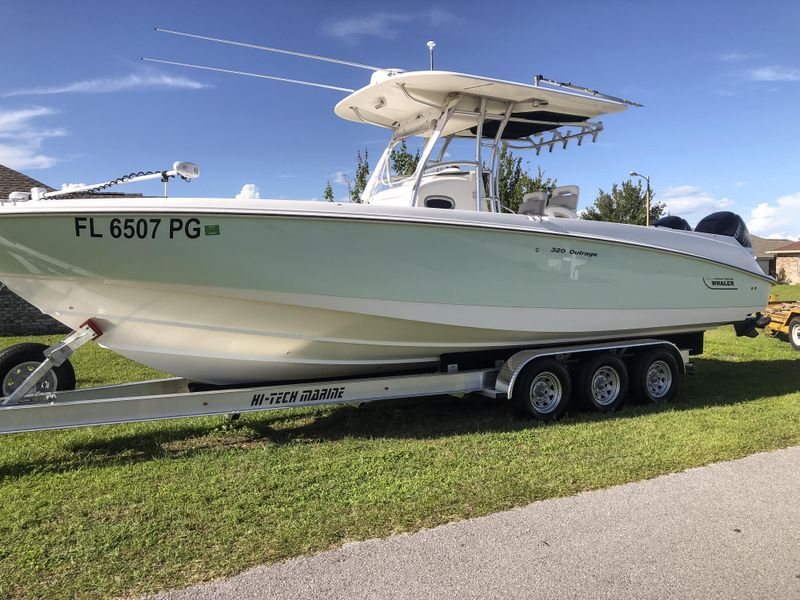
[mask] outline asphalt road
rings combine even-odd
[[[232,578],[156,596],[159,600],[276,598],[283,599],[469,599],[662,598],[711,599],[800,599],[800,446],[566,498],[537,502],[526,507],[406,535],[349,544],[340,549],[254,569]]]

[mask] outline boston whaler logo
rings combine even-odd
[[[713,278],[703,278],[704,283],[708,289],[721,290],[736,290],[738,289],[733,278],[729,277],[715,277]]]

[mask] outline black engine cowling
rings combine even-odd
[[[720,211],[707,216],[700,221],[695,228],[696,232],[708,233],[733,237],[745,248],[752,248],[752,241],[746,225],[742,218],[737,214],[727,211]]]
[[[653,223],[653,226],[673,229],[677,230],[692,231],[690,224],[684,219],[678,216],[673,215],[669,215],[660,218]]]

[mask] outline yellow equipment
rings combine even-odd
[[[770,322],[765,329],[765,333],[775,336],[781,337],[786,336],[794,349],[800,351],[800,302],[794,301],[778,301],[774,295],[770,295],[768,307],[761,313],[770,318]]]

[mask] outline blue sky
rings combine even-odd
[[[156,26],[332,56],[370,64],[409,69],[427,69],[427,40],[435,39],[437,68],[527,82],[537,73],[634,99],[646,106],[603,118],[606,128],[596,143],[528,158],[560,183],[581,185],[583,207],[633,169],[651,176],[657,199],[693,222],[713,210],[728,209],[742,214],[755,234],[774,237],[800,237],[797,109],[800,104],[800,2],[533,2],[402,3],[207,1],[80,2],[3,0],[0,4],[4,51],[0,55],[0,161],[57,187],[64,183],[99,181],[134,171],[163,169],[177,159],[199,163],[203,176],[190,184],[172,184],[172,194],[234,196],[246,184],[256,184],[262,197],[320,198],[326,181],[353,169],[357,149],[366,147],[374,161],[388,138],[387,131],[339,120],[331,111],[342,93],[140,62],[142,55],[361,88],[368,81],[369,71],[175,37],[153,31]],[[146,193],[159,193],[155,182],[139,189]],[[345,187],[334,182],[337,197],[345,195]]]

